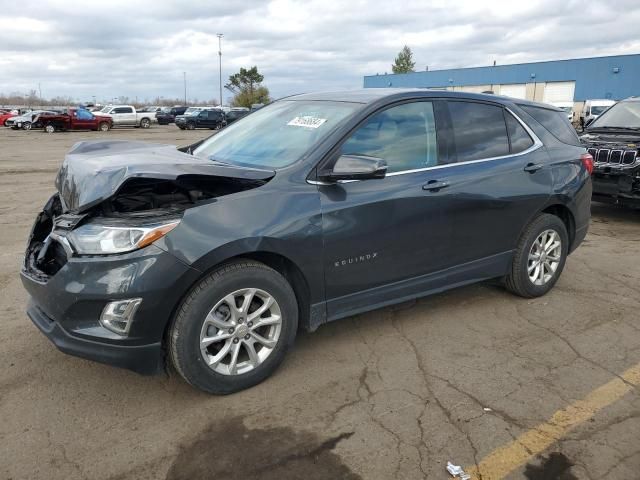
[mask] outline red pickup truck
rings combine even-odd
[[[0,109],[0,126],[3,126],[6,120],[9,118],[16,116],[16,114],[12,113],[11,114],[11,110],[4,109]]]
[[[106,131],[110,130],[113,124],[113,120],[109,117],[102,116],[97,117],[87,110],[82,109],[70,108],[67,113],[53,116],[46,118],[46,123],[44,123],[44,131],[48,133],[52,133],[56,131],[79,130],[95,130]]]

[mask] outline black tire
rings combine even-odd
[[[197,127],[196,126],[194,123],[190,122],[188,122],[186,126],[187,129],[189,130],[193,130]]]
[[[179,308],[169,330],[167,341],[171,362],[180,375],[191,385],[212,394],[229,394],[254,386],[269,377],[279,366],[295,339],[298,322],[298,305],[294,292],[285,278],[277,272],[264,264],[250,260],[238,260],[219,267],[199,282],[190,292]],[[257,288],[269,293],[279,306],[282,320],[280,335],[270,354],[257,366],[245,373],[233,375],[226,375],[215,371],[207,365],[200,350],[200,336],[206,316],[219,301],[231,293],[246,288]]]
[[[24,122],[21,128],[26,131],[31,130],[32,126],[32,123],[30,122]]]
[[[101,122],[99,125],[99,126],[98,130],[102,132],[106,132],[110,130],[110,126],[108,122]]]
[[[47,123],[44,127],[43,131],[50,134],[55,132],[56,130],[55,125],[52,123]]]
[[[540,214],[527,226],[521,236],[516,249],[509,274],[505,278],[505,285],[508,290],[515,294],[525,298],[532,298],[542,296],[551,290],[560,276],[564,267],[568,253],[569,238],[565,224],[559,217],[551,214]],[[529,254],[534,243],[539,236],[548,229],[554,231],[559,235],[561,242],[559,263],[551,278],[542,285],[536,285],[529,277],[528,270]]]
[[[146,129],[150,128],[151,124],[151,123],[150,119],[146,118],[142,118],[140,121],[140,127],[144,129]]]

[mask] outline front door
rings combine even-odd
[[[385,179],[355,181],[319,186],[321,199],[324,246],[324,261],[328,318],[336,318],[424,289],[422,281],[427,274],[450,267],[449,252],[453,225],[447,204],[424,189],[429,179],[429,168],[438,165],[438,151],[433,103],[426,101],[415,101],[394,106],[372,115],[342,145],[340,154],[358,154],[382,158],[389,164]]]

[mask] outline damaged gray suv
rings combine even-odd
[[[586,236],[590,214],[592,161],[559,109],[497,96],[421,90],[368,89],[359,91],[300,95],[280,100],[243,118],[213,136],[188,147],[105,140],[77,143],[67,155],[56,179],[56,191],[37,218],[29,238],[21,277],[31,297],[27,313],[38,328],[63,352],[144,373],[156,373],[170,363],[190,384],[211,393],[229,393],[257,384],[269,376],[283,360],[300,327],[312,331],[324,323],[380,307],[483,280],[501,279],[508,290],[527,298],[546,294],[559,278],[568,256]]]

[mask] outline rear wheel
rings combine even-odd
[[[150,127],[151,123],[149,119],[147,118],[143,118],[140,122],[140,127],[144,129],[148,129]]]
[[[109,124],[106,122],[101,122],[99,126],[99,130],[103,132],[105,132],[109,130],[110,128]]]
[[[51,123],[47,123],[44,128],[44,132],[48,133],[50,134],[55,132],[55,126]]]
[[[295,339],[298,318],[298,308],[296,298],[290,285],[278,272],[261,263],[247,260],[241,260],[221,266],[196,285],[179,309],[169,332],[169,349],[173,365],[183,378],[195,387],[214,394],[228,394],[256,385],[272,374],[277,368]]]
[[[505,280],[506,287],[512,292],[520,296],[527,298],[542,296],[552,289],[559,277],[564,267],[568,253],[569,239],[566,227],[562,220],[555,215],[547,214],[541,214],[530,223],[523,233],[518,244],[512,263],[511,270]]]
[[[24,122],[22,125],[22,129],[25,130],[29,130],[33,127],[32,126],[31,122]]]

